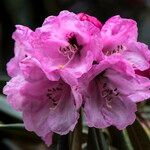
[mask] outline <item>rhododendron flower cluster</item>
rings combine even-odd
[[[44,140],[47,145],[51,145],[53,132],[62,135],[74,130],[79,118],[79,112],[82,107],[86,122],[89,127],[104,128],[108,127],[112,125],[121,130],[134,122],[136,109],[136,103],[150,98],[150,51],[146,45],[137,41],[138,34],[136,22],[130,19],[125,19],[118,16],[111,17],[103,26],[96,18],[83,13],[75,14],[68,11],[63,11],[57,16],[51,16],[46,18],[42,26],[33,31],[26,27],[21,25],[17,25],[12,37],[15,41],[15,47],[14,51],[15,55],[7,64],[7,70],[9,75],[12,79],[8,82],[3,91],[7,96],[7,101],[14,109],[23,113],[23,119],[26,129],[34,132]]]

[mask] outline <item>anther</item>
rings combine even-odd
[[[119,95],[119,91],[118,93],[114,96],[118,96]]]
[[[92,65],[96,65],[99,64],[98,61],[94,60],[92,64]]]
[[[58,91],[63,89],[60,88],[58,87],[55,89],[58,90]]]
[[[103,86],[104,89],[107,85],[107,83],[104,83]]]
[[[57,91],[55,90],[57,89],[53,88],[52,87],[53,91]]]
[[[117,88],[115,88],[114,91],[117,91]]]
[[[121,44],[121,49],[123,49],[123,46]]]

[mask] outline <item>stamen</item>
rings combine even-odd
[[[96,65],[100,63],[98,61],[94,60],[92,64],[92,65]]]
[[[111,104],[113,99],[114,100],[116,99],[114,98],[120,94],[120,93],[117,88],[112,89],[114,90],[109,89],[106,82],[105,82],[102,87],[103,87],[103,90],[101,91],[101,95],[104,99],[106,103],[106,105],[108,108],[112,108]]]
[[[104,89],[107,85],[107,83],[104,83],[103,86]]]
[[[105,52],[105,55],[108,56],[109,56],[115,53],[120,53],[125,50],[125,47],[123,45],[119,45],[114,49],[110,50],[110,49]]]
[[[119,91],[118,93],[114,96],[118,96],[119,95]]]
[[[61,96],[61,93],[63,84],[61,83],[57,84],[57,85],[52,87],[51,89],[47,89],[47,94],[46,95],[48,99],[48,101],[49,99],[52,105],[50,109],[54,107],[58,104],[60,96]]]
[[[59,65],[58,68],[63,69],[64,67],[64,65]]]
[[[118,89],[116,88],[113,90],[116,91]]]
[[[108,108],[112,108],[111,101],[106,101],[106,105]]]
[[[82,48],[82,46],[80,45],[78,45],[78,43],[74,33],[69,33],[71,34],[67,35],[67,38],[69,45],[65,47],[61,47],[59,48],[59,52],[63,54],[63,55],[68,57],[68,59],[71,59],[72,57],[75,53],[79,53],[79,52]]]

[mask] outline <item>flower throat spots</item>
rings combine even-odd
[[[61,83],[58,84],[53,86],[54,87],[48,88],[47,93],[46,95],[51,104],[51,108],[55,108],[57,105],[62,94],[63,88],[63,84]]]
[[[112,89],[114,90],[108,88],[107,83],[104,83],[102,87],[101,95],[104,99],[106,103],[106,105],[108,108],[112,108],[111,104],[112,100],[116,100],[115,99],[119,94],[119,92],[117,88]]]
[[[80,45],[78,45],[78,43],[74,33],[69,33],[71,34],[67,35],[67,39],[68,39],[69,46],[64,47],[60,47],[59,52],[63,54],[65,56],[69,58],[67,59],[71,59],[74,54],[79,54],[80,56],[80,51],[82,48],[82,46]]]
[[[126,48],[122,45],[118,45],[117,47],[111,50],[110,49],[106,50],[103,51],[106,56],[109,56],[116,53],[120,53],[124,51]]]

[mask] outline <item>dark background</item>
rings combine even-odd
[[[76,13],[81,12],[85,12],[89,14],[97,17],[103,23],[109,18],[114,15],[118,14],[124,17],[135,19],[137,21],[139,29],[139,40],[145,43],[150,45],[150,0],[0,0],[0,75],[6,75],[6,64],[13,55],[13,50],[14,42],[11,38],[12,34],[15,29],[15,24],[21,24],[30,27],[33,31],[37,27],[41,26],[45,18],[50,15],[57,15],[62,10],[68,10],[72,11]]]

